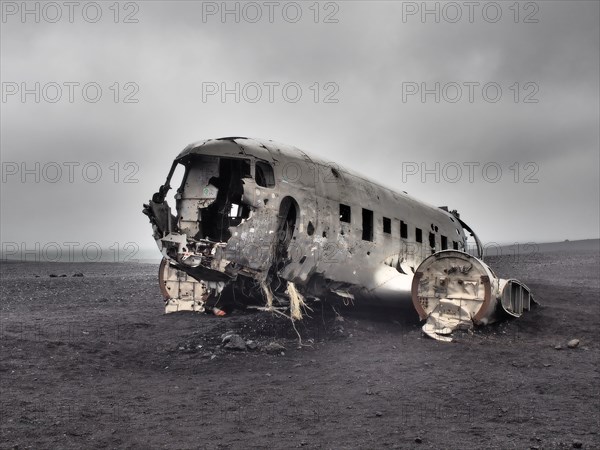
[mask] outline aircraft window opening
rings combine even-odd
[[[446,236],[442,235],[441,238],[441,249],[444,250],[448,249],[448,239]]]
[[[262,161],[256,161],[255,168],[255,179],[258,186],[264,187],[271,188],[275,186],[275,181],[273,169],[270,164]]]
[[[373,241],[373,211],[362,208],[362,239],[366,241]]]
[[[400,223],[400,234],[401,238],[408,238],[408,227],[406,222],[402,221]]]
[[[419,228],[417,228],[415,229],[416,233],[416,241],[420,243],[422,243],[422,230]]]
[[[193,177],[196,169],[205,178],[210,177],[207,183],[216,189],[214,201],[210,205],[198,209],[198,216],[193,217],[197,222],[198,231],[196,235],[201,238],[222,242],[227,241],[231,236],[230,227],[238,226],[244,218],[249,218],[250,208],[242,203],[243,188],[242,179],[250,170],[250,165],[247,160],[232,158],[218,158],[218,167],[215,160],[211,165],[210,173],[205,173],[209,166],[193,165],[190,173]],[[204,195],[205,189],[210,191],[209,186],[197,186],[203,190],[199,195]],[[193,191],[187,188],[188,195]],[[188,211],[184,207],[182,211]]]
[[[339,217],[341,222],[350,223],[351,223],[351,207],[347,205],[343,204],[340,203],[339,208]]]
[[[429,244],[432,249],[435,249],[435,234],[433,233],[429,233]]]
[[[391,219],[386,217],[383,217],[383,232],[389,234],[391,234]]]

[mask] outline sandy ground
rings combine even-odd
[[[591,246],[566,245],[488,260],[499,275],[516,277],[529,285],[542,304],[524,317],[459,335],[456,343],[441,343],[422,337],[418,320],[412,309],[339,308],[343,320],[338,320],[328,304],[315,310],[299,327],[304,346],[298,348],[298,341],[287,320],[264,313],[238,311],[225,318],[188,313],[165,315],[157,283],[157,265],[135,264],[1,263],[0,359],[0,448],[9,448],[289,448],[574,448],[600,448],[599,353],[599,258],[596,240]],[[230,329],[260,346],[252,351],[232,351],[222,348],[221,335]],[[286,350],[271,355],[259,349],[270,341],[282,344]],[[566,342],[576,337],[581,342],[576,349],[566,349]],[[50,273],[68,276],[49,278]]]

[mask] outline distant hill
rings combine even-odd
[[[587,239],[583,240],[576,240],[572,241],[566,240],[561,242],[543,243],[521,243],[499,246],[503,254],[516,254],[531,253],[535,250],[536,253],[572,252],[600,252],[600,239]],[[489,253],[493,253],[492,248]]]

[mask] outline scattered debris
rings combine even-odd
[[[333,328],[332,330],[333,336],[338,337],[344,337],[345,335],[345,331],[341,324],[336,324]]]
[[[221,317],[226,316],[226,312],[220,308],[214,307],[213,306],[212,311],[215,316]]]
[[[241,351],[246,350],[246,342],[237,334],[226,334],[222,340],[225,349],[232,350],[237,350]]]
[[[264,351],[269,354],[279,354],[282,352],[286,350],[286,348],[282,345],[276,342],[271,342],[266,345],[263,348]]]

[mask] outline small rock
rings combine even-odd
[[[332,334],[337,337],[343,337],[345,334],[344,328],[340,325],[338,325],[333,327]]]
[[[254,350],[258,348],[258,344],[256,341],[252,340],[247,340],[246,343],[246,347],[250,350]]]
[[[554,346],[555,350],[562,350],[563,347],[559,344],[558,343],[555,347]]]
[[[365,395],[373,395],[373,393],[368,387],[365,393],[367,394]]]
[[[302,365],[301,363],[297,363],[292,366],[295,368],[297,368],[302,366]]]
[[[214,360],[216,357],[215,353],[214,355],[213,353],[210,357],[210,360]]]
[[[74,277],[84,277],[84,274],[80,272],[76,273],[75,273],[71,276]]]
[[[379,411],[378,411],[374,414],[378,417],[382,417],[383,414]]]
[[[582,448],[583,444],[582,442],[578,440],[574,440],[572,444],[573,448]]]
[[[335,318],[335,321],[342,322],[344,322],[344,318],[341,316],[337,315]]]
[[[228,331],[227,331],[220,336],[222,343],[224,343],[228,342],[228,340],[229,336],[233,335],[237,334],[236,333],[230,330]]]
[[[414,441],[416,442],[414,443],[420,443],[418,444],[422,443],[422,439],[420,437],[416,437]]]
[[[244,340],[238,335],[237,334],[233,334],[228,336],[224,342],[225,342],[224,348],[230,350],[237,350],[241,351],[246,350],[246,344]]]
[[[267,372],[265,375],[265,376],[270,377],[272,376],[272,374]]]
[[[274,342],[271,342],[266,345],[263,348],[264,351],[270,354],[279,354],[285,350],[284,346],[278,343]]]
[[[577,339],[571,339],[567,344],[568,348],[575,348],[579,345],[580,341]]]

